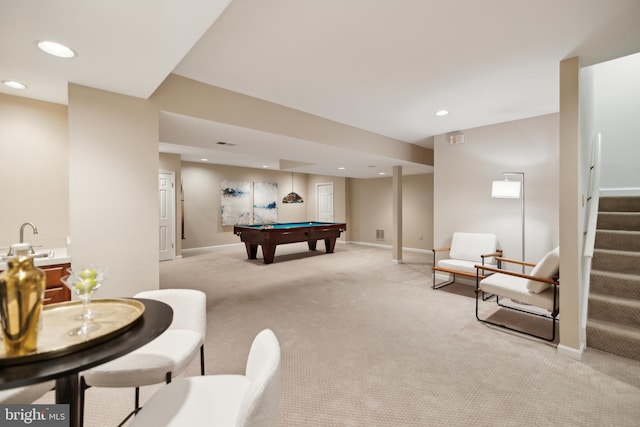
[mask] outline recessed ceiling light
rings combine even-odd
[[[204,162],[207,162],[209,160],[206,158],[201,158],[200,160]]]
[[[49,41],[38,41],[37,44],[38,48],[44,52],[57,57],[64,58],[72,58],[76,56],[76,54],[73,50],[68,47],[58,43]]]
[[[347,168],[343,167],[338,167],[338,170],[344,170]]]
[[[438,116],[445,116],[449,114],[449,112],[448,111],[444,109],[439,109],[435,114]]]
[[[268,165],[263,165],[262,168],[268,168]]]
[[[379,172],[378,175],[386,175],[386,173],[384,172]]]
[[[23,90],[27,88],[27,86],[19,82],[15,81],[7,80],[3,80],[2,83],[6,86],[10,87],[14,89],[19,89]]]

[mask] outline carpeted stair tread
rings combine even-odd
[[[610,322],[590,319],[587,322],[587,347],[594,348],[631,359],[640,360],[640,330],[622,325],[617,325]]]
[[[619,250],[603,249],[595,249],[592,262],[592,268],[598,270],[617,272],[619,273],[634,274],[640,275],[640,252],[632,252]]]
[[[598,212],[597,229],[610,230],[640,231],[640,212]]]
[[[596,233],[595,247],[599,249],[607,249],[633,251],[640,251],[640,231],[612,230],[597,230]]]
[[[608,321],[621,325],[638,328],[640,333],[640,300],[591,293],[589,296],[589,306],[588,310],[590,319]]]
[[[640,212],[640,196],[619,196],[617,197],[600,197],[598,207],[599,212]]]
[[[597,227],[598,229],[617,230],[640,231],[640,213],[634,212],[601,212],[598,214]]]
[[[640,275],[628,274],[597,270],[592,269],[590,277],[590,292],[620,297],[640,299]]]

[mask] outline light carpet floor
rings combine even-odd
[[[160,264],[161,288],[192,288],[204,290],[208,297],[207,340],[205,346],[207,374],[242,373],[251,341],[262,328],[273,329],[282,347],[282,384],[279,427],[326,426],[630,426],[640,426],[640,363],[588,349],[580,362],[558,355],[554,345],[487,326],[474,319],[475,302],[471,286],[457,284],[440,290],[431,290],[430,253],[404,252],[404,264],[392,264],[390,249],[338,243],[334,254],[306,251],[306,243],[278,246],[274,264],[264,265],[261,260],[248,260],[243,246],[232,246]],[[133,389],[88,389],[85,426],[115,426],[133,405]],[[159,386],[143,387],[142,398],[147,399]],[[482,314],[491,314],[497,306],[483,302]],[[198,375],[197,359],[183,375]],[[51,392],[38,403],[52,401]]]

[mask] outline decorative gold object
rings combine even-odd
[[[29,257],[29,243],[12,245],[13,252],[16,256],[7,262],[8,269],[0,275],[0,312],[3,338],[6,355],[13,356],[27,354],[33,352],[37,349],[39,324],[43,303],[46,277],[44,271],[34,266],[33,258]]]

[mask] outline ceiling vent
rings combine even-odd
[[[465,141],[464,134],[460,132],[456,132],[458,133],[450,134],[449,137],[449,144],[454,145],[459,144],[463,144]]]
[[[219,141],[215,144],[219,145],[228,146],[235,146],[236,144],[226,142],[222,141]]]

